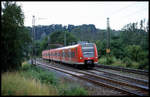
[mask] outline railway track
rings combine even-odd
[[[149,86],[149,81],[147,80],[137,78],[125,75],[117,74],[119,73],[113,73],[108,71],[97,69],[93,69],[96,71],[104,73],[103,75],[110,78],[123,81],[133,83],[136,85],[136,84],[144,86],[148,86],[147,87]]]
[[[108,71],[101,69],[99,69],[95,67],[93,70],[95,71],[93,71],[91,70],[87,72],[95,73],[96,75],[95,70],[96,72],[100,73],[99,72],[104,74],[99,75],[102,76],[107,77],[113,79],[120,80],[121,81],[130,83],[136,85],[134,86],[138,85],[140,87],[141,85],[141,87],[145,86],[145,88],[149,86],[149,81],[145,79],[148,79],[148,76],[142,75],[145,76],[143,80],[143,78],[136,78],[134,75],[134,77],[123,74],[122,76],[122,74],[109,72],[109,69]],[[40,60],[42,60],[41,58]],[[62,64],[61,66],[63,66]]]
[[[135,69],[126,68],[114,66],[109,66],[101,64],[97,64],[96,67],[104,68],[105,69],[109,69],[121,71],[126,72],[133,73],[137,74],[144,75],[148,76],[149,72],[145,70],[141,70]]]
[[[65,68],[61,66],[57,65],[53,66],[55,65],[51,65],[51,66],[46,63],[42,63],[38,61],[36,63],[40,66],[44,66],[48,68],[55,69],[55,70],[63,72],[79,78],[89,81],[98,85],[106,87],[111,88],[120,92],[125,93],[128,95],[137,95],[144,96],[146,95],[147,97],[149,88],[145,86],[141,85],[138,85],[137,83],[137,85],[125,82],[123,82],[119,80],[115,80],[111,78],[105,76],[101,76],[88,71],[83,71],[83,70],[81,71],[73,69]]]
[[[125,72],[137,74],[148,76],[149,75],[149,71],[145,70],[140,70],[136,69],[126,68],[115,66],[111,66],[100,64],[96,64],[95,66],[99,68],[100,67],[101,68],[115,70]],[[41,57],[40,59],[42,59]]]

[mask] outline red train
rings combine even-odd
[[[81,65],[79,66],[83,65],[82,66],[94,67],[97,62],[98,64],[98,55],[96,45],[93,43],[81,43],[79,44],[73,45],[59,48],[48,50],[46,50],[42,51],[42,58],[44,59],[60,62],[74,65],[78,66]]]

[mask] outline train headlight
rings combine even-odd
[[[82,59],[82,57],[79,58]]]

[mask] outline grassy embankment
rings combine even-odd
[[[57,95],[55,96],[64,95],[88,95],[88,92],[83,88],[78,85],[71,85],[70,83],[66,83],[60,79],[56,78],[56,77],[53,72],[49,72],[40,68],[29,65],[31,64],[24,63],[23,62],[22,67],[19,71],[11,72],[6,72],[2,74],[1,91],[3,96],[4,95]]]
[[[129,59],[125,59],[121,60],[116,58],[113,56],[109,58],[108,57],[108,62],[107,59],[107,58],[103,56],[103,57],[100,58],[98,62],[100,64],[108,65],[115,66],[125,67],[128,68],[139,69],[139,65],[140,65],[138,62],[132,61]]]

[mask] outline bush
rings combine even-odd
[[[106,60],[107,62],[106,57],[102,56],[104,57],[101,57],[98,61],[99,64],[106,64]]]
[[[20,74],[26,77],[29,77],[34,78],[41,81],[42,83],[46,83],[56,85],[57,84],[57,80],[53,73],[49,72],[46,70],[42,70],[41,68],[33,66],[29,64],[24,64],[22,69],[27,71],[23,72],[20,72]]]
[[[109,64],[107,65],[114,63],[116,60],[117,59],[113,56],[109,56],[105,58],[107,59],[106,64]]]
[[[131,59],[130,59],[127,57],[126,57],[121,61],[124,61],[122,62],[126,64],[126,67],[131,67],[132,66],[132,62]]]
[[[31,64],[26,63],[28,62],[23,62],[21,68],[23,70],[27,70],[31,68]]]
[[[140,65],[139,65],[138,69],[147,69],[148,71],[148,68],[149,64],[148,59],[145,59],[140,61]]]
[[[137,45],[130,45],[125,48],[126,50],[126,56],[133,60],[133,61],[137,61],[136,62],[140,60],[141,56],[140,58],[142,50],[141,46]]]
[[[80,87],[77,85],[72,85],[62,84],[58,87],[59,93],[60,95],[67,96],[83,96],[88,95],[88,93],[84,88]]]
[[[39,77],[39,78],[41,81],[41,82],[55,85],[57,84],[57,80],[55,76],[54,77],[53,73],[48,73],[50,72],[42,71],[44,72],[40,72]]]
[[[101,64],[103,64],[107,65],[112,64],[118,60],[113,56],[107,56],[109,57],[105,56],[104,56],[102,57],[97,61]]]
[[[67,91],[66,95],[67,95],[76,96],[74,95],[80,96],[87,95],[88,94],[86,90],[84,88],[78,87],[70,87],[72,88],[68,91]]]

